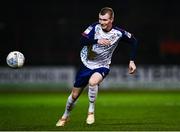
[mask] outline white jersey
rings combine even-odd
[[[90,38],[90,37],[95,40],[104,38],[110,40],[110,44],[108,45],[104,45],[96,43],[89,45],[85,45],[82,49],[80,54],[81,60],[85,66],[89,68],[90,69],[94,69],[102,67],[108,68],[110,67],[112,55],[114,51],[117,46],[120,39],[123,35],[124,34],[126,34],[127,37],[131,37],[131,34],[125,31],[126,32],[124,32],[117,28],[113,28],[108,32],[103,31],[99,23],[97,23],[95,24],[90,26],[85,30],[83,34],[84,34]]]

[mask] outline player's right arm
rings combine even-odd
[[[95,27],[97,23],[90,25],[81,35],[80,42],[82,46],[84,46],[96,44],[99,43],[97,44],[108,45],[110,44],[110,40],[104,38],[100,39],[94,39],[95,29]]]
[[[96,23],[91,25],[81,34],[80,43],[83,47],[84,46],[92,45],[98,43],[98,41],[97,43],[98,39],[94,39],[95,29]]]
[[[105,45],[109,45],[110,44],[110,40],[103,38],[101,39],[100,39],[96,42],[99,44]]]

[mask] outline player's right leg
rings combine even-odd
[[[58,121],[56,124],[57,127],[62,126],[64,126],[69,120],[70,113],[74,106],[76,102],[76,101],[80,95],[83,89],[84,88],[75,88],[75,86],[72,90],[72,91],[67,100],[64,114],[63,115]]]
[[[74,89],[73,87],[72,92],[68,99],[66,104],[66,108],[64,113],[62,117],[58,122],[56,125],[57,126],[64,126],[68,120],[70,112],[72,109],[75,102],[80,95],[84,88],[85,87],[87,86],[89,79],[92,73],[92,70],[88,68],[83,65],[82,64],[79,70],[76,75],[75,83],[74,84]]]

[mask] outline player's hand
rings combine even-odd
[[[110,44],[110,40],[103,38],[102,39],[98,39],[97,43],[98,41],[98,44],[106,45],[109,45]]]
[[[131,74],[135,73],[136,69],[136,65],[135,65],[134,61],[130,61],[129,64],[129,74]]]

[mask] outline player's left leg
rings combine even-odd
[[[98,85],[101,81],[102,83],[103,78],[101,74],[97,72],[95,72],[91,77],[89,80],[89,87],[88,91],[89,103],[88,116],[86,122],[88,124],[93,124],[95,121],[94,115],[95,105],[95,101],[97,96],[98,90]]]
[[[91,76],[89,80],[89,88],[88,93],[89,99],[89,103],[88,116],[86,122],[88,124],[93,124],[95,121],[95,116],[94,118],[95,112],[95,102],[98,92],[98,87],[99,85],[108,74],[109,73],[109,69],[103,67],[93,70],[93,74]]]

